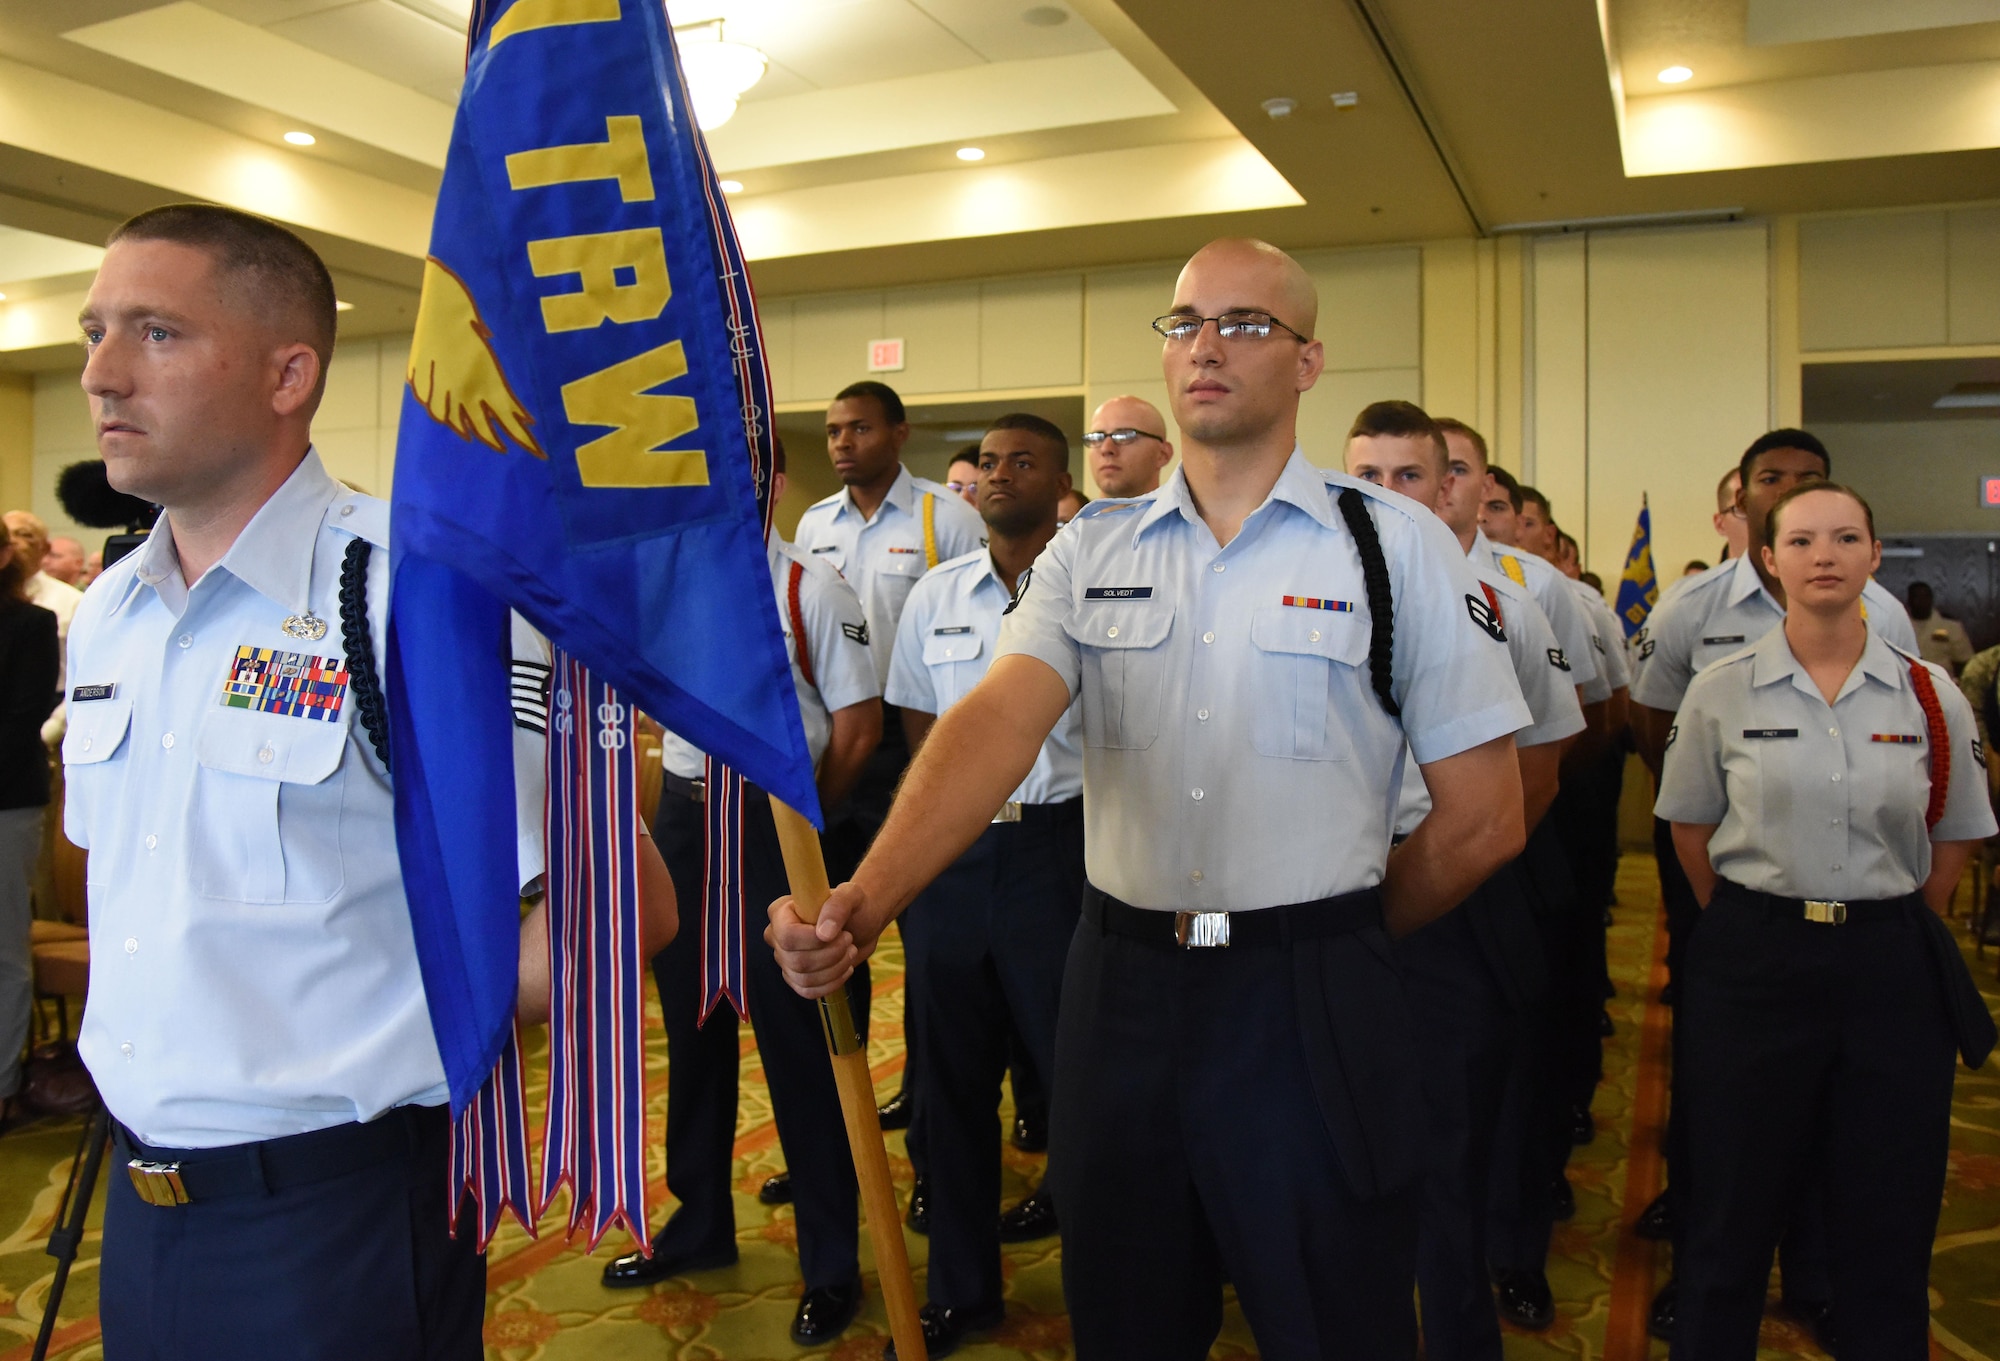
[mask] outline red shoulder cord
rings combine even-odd
[[[790,565],[787,595],[788,612],[792,628],[796,659],[801,673],[807,683],[816,689],[817,685],[812,666],[801,604],[801,587],[804,570],[800,563],[793,561]]]
[[[1948,728],[1929,668],[1920,661],[1912,661],[1909,668],[1912,686],[1924,714],[1930,757],[1930,789],[1925,818],[1927,829],[1934,828],[1943,816],[1949,789],[1951,753],[1951,741]]]

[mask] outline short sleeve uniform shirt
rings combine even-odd
[[[885,697],[889,703],[938,716],[966,695],[986,674],[996,655],[1002,620],[1012,597],[993,567],[990,551],[983,548],[935,568],[918,582],[905,606]],[[1074,699],[1043,744],[1032,771],[1009,800],[1032,804],[1059,803],[1079,796],[1083,781],[1079,703]]]
[[[1141,908],[1239,911],[1307,901],[1372,887],[1382,879],[1406,748],[1421,762],[1435,761],[1519,730],[1530,722],[1502,640],[1479,621],[1486,599],[1455,539],[1434,515],[1409,500],[1311,465],[1295,450],[1269,496],[1224,547],[1196,512],[1182,470],[1144,499],[1095,502],[1059,533],[1024,579],[1001,630],[998,652],[1043,660],[1081,700],[1088,875],[1100,890]],[[1362,498],[1384,550],[1393,599],[1392,691],[1402,719],[1388,715],[1370,684],[1371,619],[1357,546],[1334,501],[1348,487]]]
[[[985,544],[984,525],[977,512],[955,493],[935,482],[913,477],[905,467],[897,477],[872,519],[864,517],[847,489],[814,504],[801,515],[796,534],[797,546],[842,574],[863,603],[879,688],[886,685],[891,654],[903,606],[916,581],[932,566],[969,553]]]
[[[1712,664],[1693,680],[1681,702],[1664,757],[1656,815],[1672,822],[1718,825],[1708,847],[1716,873],[1747,888],[1795,899],[1862,901],[1903,897],[1919,888],[1930,871],[1930,842],[1979,839],[1995,834],[1995,819],[1985,793],[1985,758],[1969,703],[1941,670],[1890,644],[1871,628],[1864,653],[1831,706],[1794,656],[1779,627],[1750,646]],[[1932,750],[1925,720],[1910,674],[1912,663],[1928,669],[1945,718],[1950,741],[1948,791],[1941,821],[1927,831],[1924,817],[1941,754]]]

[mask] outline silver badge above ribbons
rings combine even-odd
[[[289,615],[281,625],[282,631],[291,638],[309,641],[316,641],[325,637],[328,630],[327,623],[309,611],[305,615]]]

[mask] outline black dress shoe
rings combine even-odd
[[[1808,1329],[1818,1346],[1830,1356],[1837,1357],[1836,1338],[1832,1322],[1832,1301],[1802,1301],[1784,1300],[1783,1308]]]
[[[927,1178],[920,1176],[915,1179],[910,1198],[906,1221],[910,1228],[921,1234],[928,1234],[928,1189]]]
[[[1552,1217],[1559,1222],[1566,1222],[1574,1217],[1576,1210],[1576,1203],[1573,1189],[1565,1174],[1558,1174],[1551,1187],[1550,1200]]]
[[[1545,1273],[1538,1271],[1507,1271],[1499,1274],[1496,1280],[1496,1306],[1501,1317],[1517,1326],[1534,1331],[1546,1330],[1554,1321],[1555,1313],[1552,1295]]]
[[[1655,1296],[1648,1314],[1647,1329],[1649,1335],[1658,1340],[1672,1342],[1675,1334],[1677,1322],[1677,1283],[1670,1279]]]
[[[934,1304],[927,1304],[920,1310],[920,1319],[927,1355],[934,1361],[951,1354],[969,1334],[997,1328],[1004,1319],[1004,1303],[974,1314],[961,1309],[947,1309]],[[884,1352],[884,1361],[895,1361],[897,1352],[892,1338]]]
[[[1636,1236],[1649,1241],[1670,1241],[1674,1231],[1672,1210],[1668,1192],[1663,1190],[1646,1208],[1634,1223],[1633,1230]]]
[[[763,1183],[758,1192],[758,1200],[764,1205],[773,1206],[791,1203],[794,1199],[789,1170],[772,1176]]]
[[[1026,1116],[1018,1116],[1014,1124],[1011,1137],[1013,1145],[1021,1151],[1032,1153],[1046,1152],[1048,1145],[1048,1134],[1046,1114],[1032,1119]]]
[[[822,1287],[806,1291],[802,1297],[790,1329],[791,1339],[800,1346],[814,1346],[831,1340],[847,1328],[857,1315],[863,1293],[859,1275],[843,1285]]]
[[[885,1131],[904,1130],[910,1125],[913,1113],[913,1098],[907,1086],[887,1102],[878,1107],[878,1117],[881,1129]]]
[[[1577,1106],[1572,1108],[1571,1115],[1570,1140],[1574,1146],[1585,1146],[1594,1142],[1597,1132],[1592,1112],[1588,1106]]]
[[[728,1248],[705,1254],[669,1254],[656,1248],[651,1259],[636,1251],[617,1258],[603,1268],[602,1283],[606,1288],[630,1288],[644,1286],[669,1278],[734,1265],[738,1259],[733,1243]]]
[[[999,1241],[1004,1244],[1028,1242],[1055,1236],[1059,1230],[1055,1206],[1045,1186],[1001,1214],[999,1221]]]

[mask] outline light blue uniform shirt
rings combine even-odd
[[[1478,529],[1469,555],[1479,561],[1482,555],[1504,576],[1531,592],[1555,634],[1571,670],[1571,682],[1581,690],[1583,703],[1597,703],[1608,697],[1609,689],[1599,690],[1596,651],[1591,644],[1592,628],[1566,577],[1544,560],[1523,550],[1495,545]]]
[[[1766,589],[1748,554],[1718,565],[1690,579],[1657,604],[1640,635],[1635,635],[1640,669],[1631,689],[1632,701],[1660,711],[1677,711],[1693,678],[1711,664],[1759,641],[1782,622],[1785,612]],[[1918,651],[1915,634],[1903,604],[1871,578],[1864,588],[1862,602],[1871,633],[1879,633],[1887,643],[1910,652]]]
[[[1950,769],[1944,813],[1934,829],[1924,826],[1936,762],[1924,715],[1909,674],[1915,655],[1895,649],[1871,627],[1862,657],[1830,706],[1793,654],[1782,628],[1772,628],[1759,641],[1707,666],[1688,688],[1667,742],[1655,815],[1672,822],[1718,825],[1708,847],[1715,872],[1751,890],[1797,899],[1864,901],[1901,897],[1919,889],[1931,870],[1931,843],[1983,839],[1997,830],[1986,788],[1985,761],[1970,704],[1944,669],[1926,662],[1950,734]]]
[[[1582,699],[1588,704],[1608,700],[1616,690],[1629,687],[1632,679],[1623,631],[1609,605],[1598,591],[1581,580],[1566,578],[1572,588],[1591,631],[1591,643],[1597,674],[1591,685],[1584,687]]]
[[[984,677],[996,655],[1003,617],[1012,598],[993,566],[989,550],[983,548],[937,567],[918,582],[905,605],[885,697],[889,703],[940,716]],[[1009,800],[1026,804],[1057,803],[1081,796],[1083,785],[1079,704],[1074,700],[1043,744],[1031,772]]]
[[[338,593],[342,555],[355,537],[370,542],[369,610],[378,668],[386,656],[388,505],[337,484],[312,451],[194,587],[184,585],[167,518],[142,548],[105,571],[79,608],[70,637],[72,719],[64,743],[67,836],[87,850],[91,983],[78,1046],[112,1114],[145,1142],[172,1147],[219,1147],[373,1118],[400,1104],[440,1104],[447,1099],[399,871],[390,783],[370,748],[350,690],[332,720],[286,714],[270,699],[281,677],[256,678],[258,649],[292,655],[274,660],[344,671]],[[327,624],[318,640],[287,636],[284,621],[311,616]],[[522,880],[541,871],[538,833],[522,837]],[[542,738],[517,729],[517,752],[541,753]],[[539,789],[521,795],[539,809]]]
[[[841,573],[859,596],[867,618],[878,686],[886,686],[891,656],[904,603],[916,582],[929,568],[984,546],[985,526],[976,511],[951,490],[902,469],[872,519],[863,516],[847,488],[810,506],[800,517],[795,538],[796,545]],[[928,499],[933,523],[935,559],[928,557],[923,516]]]
[[[1432,513],[1408,499],[1310,464],[1295,450],[1268,498],[1223,548],[1196,511],[1182,470],[1145,499],[1095,502],[1058,534],[1031,570],[1003,624],[998,653],[1033,656],[1051,667],[1082,703],[1087,870],[1092,884],[1127,903],[1158,910],[1242,910],[1308,901],[1372,887],[1383,875],[1406,747],[1422,762],[1436,761],[1521,729],[1530,722],[1503,643],[1476,622],[1485,598],[1456,539]],[[1370,616],[1359,553],[1334,500],[1348,486],[1364,496],[1386,557],[1394,602],[1392,688],[1403,718],[1389,717],[1369,682]]]
[[[830,565],[815,559],[773,532],[767,542],[767,558],[776,598],[777,618],[784,637],[809,752],[817,768],[831,739],[831,712],[878,697],[882,691],[874,668],[864,613],[855,592]],[[663,736],[662,759],[666,770],[684,779],[703,778],[705,763],[702,751],[669,731]],[[800,641],[796,636],[789,602],[793,565],[799,568],[799,612],[805,627],[804,648],[814,678],[810,682],[800,662]]]

